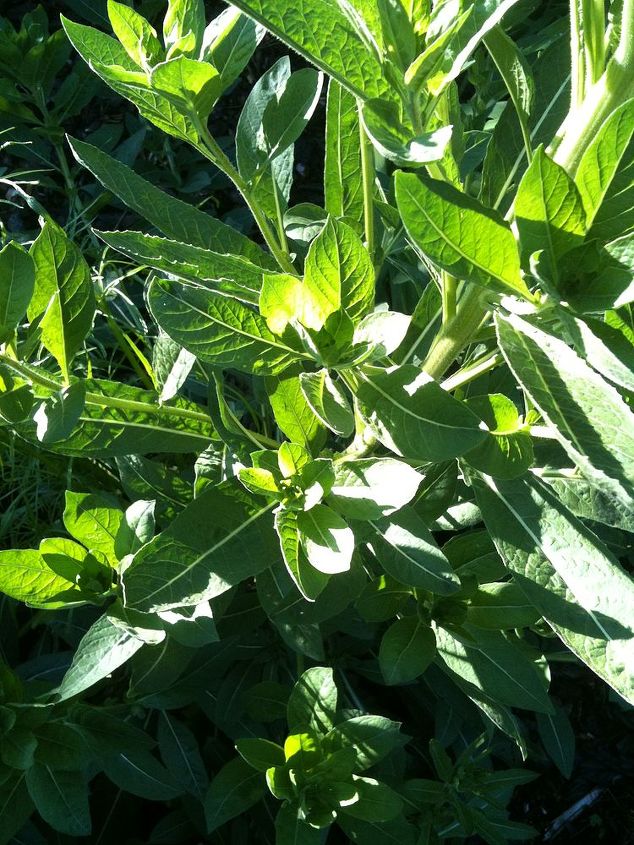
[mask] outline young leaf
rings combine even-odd
[[[452,569],[446,557],[437,546],[431,533],[423,521],[412,508],[406,507],[389,517],[372,523],[374,533],[370,541],[370,546],[386,573],[402,584],[427,589],[439,595],[449,595],[457,591],[460,585],[459,579]]]
[[[515,573],[514,578],[529,600],[574,653],[627,700],[634,701],[634,632],[630,610],[634,599],[634,583],[599,539],[568,511],[545,485],[530,477],[506,482],[496,482],[486,476],[483,481],[474,481],[477,499],[487,526],[505,563]]]
[[[530,66],[519,48],[500,26],[496,24],[484,37],[484,43],[492,58],[508,90],[519,120],[523,135],[526,139],[529,135],[528,123],[534,98],[535,88]]]
[[[384,717],[371,715],[363,715],[350,718],[338,723],[324,738],[324,748],[331,751],[352,747],[355,751],[357,756],[355,771],[362,771],[374,765],[407,742],[407,737],[400,733],[400,723],[396,722]]]
[[[602,491],[616,496],[630,506],[634,495],[634,415],[614,388],[605,381],[561,340],[515,315],[504,317],[497,315],[496,322],[500,347],[512,371],[546,421],[552,428],[559,442],[584,475]]]
[[[392,458],[368,458],[340,461],[335,462],[335,480],[328,497],[328,503],[345,516],[352,519],[373,520],[397,511],[413,499],[422,480],[421,475],[408,465]]]
[[[240,757],[236,757],[224,766],[213,779],[203,802],[208,833],[211,833],[226,822],[244,813],[262,798],[264,794],[264,779],[259,771],[255,770]]]
[[[416,616],[409,616],[398,619],[387,630],[381,640],[379,652],[379,663],[383,677],[388,685],[408,683],[423,674],[436,655],[436,642],[434,631]]]
[[[387,371],[356,371],[360,382],[356,395],[362,415],[377,437],[387,448],[399,455],[431,461],[440,461],[459,456],[475,446],[485,438],[485,432],[480,429],[478,419],[468,407],[443,390],[432,378],[412,365],[406,365]]]
[[[339,308],[340,300],[337,289],[333,286],[333,290],[323,289],[313,283],[307,274],[305,281],[292,275],[264,275],[259,301],[260,314],[264,316],[271,331],[281,336],[290,322],[296,320],[307,328],[318,330],[322,328],[328,316]]]
[[[202,601],[219,595],[244,579],[266,568],[280,554],[269,513],[273,503],[261,504],[261,498],[255,505],[251,496],[237,485],[221,487],[207,487],[176,519],[169,528],[141,549],[124,575],[124,592],[127,606],[146,612],[196,605]]]
[[[304,356],[287,345],[269,330],[263,317],[237,301],[221,295],[173,282],[155,279],[149,289],[148,300],[153,316],[166,333],[182,346],[194,354],[203,362],[219,367],[228,367],[260,375],[276,375]]]
[[[396,177],[396,194],[398,207],[408,234],[424,254],[446,271],[466,280],[506,293],[511,293],[530,298],[530,294],[521,277],[518,248],[510,228],[493,212],[447,183],[421,177],[411,173],[397,172]]]
[[[258,771],[263,772],[272,767],[285,765],[285,757],[283,748],[275,743],[261,738],[245,738],[239,739],[236,743],[236,749],[246,762]]]
[[[55,358],[60,366],[65,382],[69,380],[70,368],[74,355],[80,349],[87,334],[91,327],[95,311],[95,300],[89,268],[80,251],[66,236],[61,228],[49,221],[44,224],[40,234],[31,247],[30,253],[35,267],[35,289],[29,305],[28,314],[31,321],[43,314],[40,324],[42,334],[42,342]]]
[[[124,511],[111,500],[102,498],[98,494],[78,493],[68,490],[66,494],[66,505],[63,517],[65,527],[70,534],[90,550],[101,552],[111,561],[116,561],[115,547],[116,539],[124,519]]]
[[[205,13],[203,0],[169,0],[168,9],[163,22],[163,35],[166,47],[172,55],[179,53],[196,53],[200,48],[205,27]]]
[[[11,240],[0,252],[0,343],[4,343],[15,330],[25,315],[34,290],[35,282],[35,267],[32,257],[21,247]]]
[[[143,69],[147,69],[160,61],[163,51],[155,30],[142,15],[122,3],[112,0],[108,0],[108,15],[111,25],[116,36],[132,60]]]
[[[275,515],[275,528],[278,535],[283,559],[289,574],[301,593],[307,601],[314,601],[324,589],[328,581],[328,577],[313,567],[307,559],[300,544],[300,538],[297,512],[288,510],[278,510]]]
[[[144,644],[143,640],[113,622],[108,616],[104,615],[91,627],[81,640],[73,658],[73,662],[65,675],[57,692],[59,702],[70,698],[89,688],[110,674],[129,660]]]
[[[242,73],[265,34],[264,28],[242,14],[236,8],[230,7],[221,12],[207,27],[204,34],[200,58],[210,62],[219,72],[223,91],[230,87]]]
[[[337,707],[337,689],[334,682],[332,669],[323,667],[315,667],[304,671],[294,687],[288,702],[287,711],[287,718],[289,730],[293,734],[311,730],[320,733],[325,733],[331,729],[335,721],[335,715]]]
[[[399,104],[381,99],[372,99],[363,103],[361,114],[364,128],[373,145],[381,155],[400,166],[413,168],[441,160],[445,154],[452,137],[452,126],[444,126],[429,132],[418,133],[404,121]]]
[[[523,263],[528,267],[530,258],[533,253],[544,250],[546,258],[546,277],[556,285],[559,277],[558,264],[563,255],[581,244],[584,238],[586,226],[585,215],[581,198],[574,183],[565,170],[549,158],[540,145],[519,185],[514,205],[515,221],[519,235]]]
[[[0,591],[14,599],[24,602],[33,607],[53,607],[59,603],[82,599],[73,582],[51,569],[40,552],[32,549],[0,550]]]
[[[339,384],[332,379],[327,369],[323,369],[315,373],[302,372],[299,376],[299,382],[303,396],[317,418],[328,428],[336,434],[347,437],[354,432],[354,415],[348,399]]]
[[[331,78],[328,88],[326,123],[324,178],[325,208],[330,215],[337,218],[345,218],[358,234],[362,231],[364,212],[361,171],[360,130],[356,98],[335,80]]]
[[[297,518],[297,526],[300,533],[300,539],[302,546],[311,565],[320,572],[330,575],[340,573],[349,570],[355,542],[353,533],[343,518],[326,505],[318,504],[309,510],[299,512]]]
[[[179,56],[157,65],[151,71],[149,81],[152,91],[158,92],[186,117],[193,115],[202,122],[206,122],[216,102],[222,92],[219,73],[210,64],[196,61],[180,54]]]
[[[481,417],[487,426],[489,434],[485,440],[465,455],[464,460],[468,463],[486,473],[498,478],[513,478],[521,475],[533,464],[533,448],[530,433],[520,418],[515,404],[503,394],[491,394],[486,396],[475,397],[467,401],[468,406]]]

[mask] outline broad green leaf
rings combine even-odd
[[[277,92],[277,96],[268,102],[262,116],[262,124],[263,140],[267,161],[271,162],[293,144],[299,138],[309,121],[318,103],[323,82],[323,75],[310,68],[304,68],[291,74],[281,92]]]
[[[417,43],[416,34],[409,16],[401,0],[378,0],[378,9],[382,33],[387,55],[401,70],[405,70],[412,62],[416,54]]]
[[[506,293],[514,293],[530,299],[530,294],[521,277],[518,248],[510,228],[492,211],[447,183],[399,171],[396,175],[396,194],[398,207],[409,236],[424,254],[446,271],[466,280]]]
[[[356,234],[349,226],[330,217],[322,231],[311,243],[305,263],[305,277],[304,282],[311,290],[320,292],[322,298],[330,304],[323,312],[324,318],[342,308],[355,324],[372,308],[374,301],[374,271],[369,254]]]
[[[504,478],[513,478],[521,475],[533,464],[533,449],[531,437],[528,429],[520,417],[514,403],[503,394],[491,394],[483,396],[477,396],[467,401],[468,406],[481,417],[488,429],[488,434],[485,440],[464,456],[466,462],[480,470],[495,477]]]
[[[85,338],[91,327],[95,311],[95,300],[89,268],[80,251],[66,236],[61,228],[49,221],[45,223],[40,234],[31,247],[30,253],[35,267],[35,289],[28,308],[28,314],[31,321],[41,316],[40,326],[42,342],[58,362],[65,380],[69,380],[70,366],[74,356],[81,347]]]
[[[360,142],[360,130],[356,97],[331,78],[328,88],[326,123],[324,178],[325,208],[328,213],[337,218],[346,218],[358,234],[363,230],[364,208],[362,186]]]
[[[634,346],[628,338],[614,326],[604,321],[589,317],[567,322],[578,350],[592,367],[612,383],[634,393]]]
[[[373,520],[385,516],[401,508],[413,499],[422,480],[422,476],[407,464],[392,458],[362,458],[334,462],[335,480],[328,497],[328,503],[345,516],[352,519]]]
[[[494,630],[510,630],[529,626],[539,622],[540,614],[528,600],[519,586],[513,582],[495,582],[479,586],[476,592],[470,595],[466,621],[471,625],[482,628]]]
[[[263,317],[237,301],[212,292],[186,286],[178,283],[155,279],[149,289],[148,300],[153,316],[164,331],[175,341],[198,357],[201,361],[221,368],[228,367],[259,375],[276,375],[304,356],[290,347],[270,331]]]
[[[305,327],[317,330],[321,329],[328,316],[339,308],[340,300],[336,288],[329,290],[315,285],[309,276],[304,280],[292,275],[264,275],[259,301],[260,314],[265,317],[271,331],[281,336],[290,322],[296,320]]]
[[[562,504],[576,516],[627,531],[632,530],[632,507],[615,496],[598,489],[577,472],[571,472],[551,477],[545,472],[541,478],[551,487]]]
[[[192,731],[182,722],[174,718],[170,713],[164,711],[160,714],[158,730],[158,740],[161,757],[165,765],[178,784],[185,788],[187,792],[201,799],[208,785],[208,776],[200,752],[198,743]]]
[[[291,733],[298,733],[311,730],[321,734],[330,730],[335,722],[335,715],[337,707],[337,689],[334,681],[332,668],[314,667],[303,672],[294,686],[288,702],[287,711],[288,728]]]
[[[201,211],[196,207],[173,197],[157,188],[125,165],[92,145],[75,139],[68,139],[76,160],[86,168],[109,190],[128,206],[154,225],[169,238],[211,251],[216,254],[239,256],[243,259],[264,268],[273,269],[277,266],[274,259],[248,238],[229,226]]]
[[[318,504],[309,510],[299,512],[297,518],[297,526],[299,530],[301,545],[311,565],[320,572],[331,575],[349,570],[355,542],[353,533],[343,518],[326,505]]]
[[[132,60],[142,68],[147,69],[161,59],[163,51],[155,30],[144,17],[133,9],[115,0],[108,0],[108,15],[111,25],[116,36]]]
[[[31,606],[40,608],[62,606],[66,602],[81,600],[81,596],[74,583],[62,575],[58,575],[48,564],[40,552],[32,549],[0,550],[0,591],[14,599],[24,602]]]
[[[383,445],[398,455],[437,462],[459,456],[475,446],[485,438],[485,432],[479,428],[479,420],[467,406],[447,393],[428,375],[412,365],[406,365],[387,371],[357,371],[359,385],[356,396],[362,416]]]
[[[183,349],[168,336],[160,332],[152,351],[152,369],[155,388],[160,391],[159,400],[161,404],[175,397],[187,380],[196,361],[195,356]]]
[[[496,320],[500,348],[512,371],[548,424],[562,446],[584,475],[601,490],[631,504],[634,493],[634,415],[616,391],[561,340],[515,315],[504,317],[497,315]]]
[[[452,126],[444,126],[429,132],[416,133],[412,126],[405,122],[398,103],[379,99],[372,99],[363,103],[361,114],[364,128],[373,145],[382,156],[402,167],[419,167],[442,159],[446,152],[452,136]]]
[[[549,158],[541,146],[536,152],[519,185],[514,205],[515,222],[519,236],[523,263],[528,268],[531,256],[536,252],[544,251],[546,267],[545,277],[556,285],[559,277],[558,264],[563,255],[581,244],[586,230],[585,214],[581,198],[575,184],[565,170]]]
[[[318,416],[314,412],[303,391],[301,381],[301,375],[291,374],[279,376],[271,376],[266,378],[266,386],[269,399],[278,426],[291,442],[298,443],[316,454],[326,441],[326,434]]]
[[[152,539],[155,531],[155,501],[137,500],[127,508],[115,539],[114,551],[116,560],[121,560],[126,554],[134,554],[139,548]]]
[[[530,67],[519,47],[514,42],[499,25],[495,25],[484,37],[484,43],[492,58],[503,80],[508,91],[524,134],[529,135],[528,123],[535,94],[535,86]]]
[[[475,7],[471,6],[464,10],[461,14],[457,14],[441,28],[426,30],[425,48],[408,67],[405,71],[404,80],[409,88],[417,92],[425,86],[429,91],[433,90],[442,82],[443,74],[446,69],[446,49],[457,32],[463,26]]]
[[[357,96],[370,97],[388,94],[390,87],[385,79],[378,55],[367,49],[357,30],[339,5],[323,0],[303,0],[299,3],[287,0],[238,0],[234,5],[263,25],[278,38],[348,89]]]
[[[580,193],[586,213],[590,236],[606,240],[624,234],[622,225],[617,231],[613,217],[624,215],[631,211],[627,203],[627,194],[620,197],[614,189],[619,180],[619,171],[624,164],[627,168],[628,160],[624,158],[634,132],[634,98],[624,103],[612,113],[600,128],[585,151],[575,175],[575,181]],[[606,208],[602,207],[606,200]]]
[[[167,769],[148,751],[133,751],[127,750],[107,757],[104,766],[104,773],[119,789],[146,800],[168,801],[182,794],[185,790],[185,784],[177,781]]]
[[[14,841],[14,837],[24,826],[33,812],[34,805],[27,788],[25,773],[21,772],[13,772],[6,780],[2,780],[2,792],[0,798],[0,841],[6,843]]]
[[[401,798],[395,791],[385,784],[380,782],[373,778],[369,778],[353,775],[353,783],[355,791],[359,797],[357,801],[350,803],[342,801],[341,812],[367,822],[387,822],[401,815],[403,808],[403,802]]]
[[[73,662],[65,675],[57,692],[59,702],[70,698],[89,688],[113,672],[129,660],[143,645],[143,640],[113,622],[108,616],[104,615],[91,627],[81,640],[73,658]]]
[[[431,533],[414,509],[407,507],[390,516],[372,523],[374,532],[370,540],[370,546],[381,566],[389,575],[401,583],[413,587],[421,587],[439,595],[448,595],[458,591],[460,583],[458,577],[453,571],[446,557],[437,546]]]
[[[332,379],[327,369],[323,369],[315,373],[302,372],[299,376],[299,382],[303,396],[317,418],[328,428],[335,433],[346,437],[351,435],[354,430],[354,415],[348,399],[341,386]]]
[[[320,845],[322,837],[320,829],[311,826],[298,817],[296,808],[291,803],[285,803],[278,811],[275,820],[275,838],[276,845],[314,845]]]
[[[435,625],[436,639],[439,656],[449,669],[470,684],[502,704],[547,713],[554,712],[539,672],[535,665],[520,647],[514,644],[500,632],[470,629],[474,639],[465,639],[458,637],[442,626]]]
[[[225,90],[238,78],[248,63],[265,33],[264,28],[242,14],[232,6],[225,10],[208,25],[205,31],[200,58],[211,62],[219,72],[222,86]]]
[[[239,256],[218,253],[199,247],[137,232],[107,232],[95,231],[97,235],[107,244],[138,262],[187,281],[191,286],[237,298],[247,303],[258,304],[264,269]]]
[[[224,766],[213,779],[203,802],[208,833],[212,832],[229,820],[246,812],[264,796],[264,779],[261,773],[254,769],[240,757],[236,757]]]
[[[551,714],[537,714],[537,725],[541,741],[548,754],[565,778],[570,778],[573,770],[575,757],[575,734],[569,719],[562,707],[555,707],[555,712]]]
[[[418,845],[420,832],[419,827],[409,822],[402,816],[387,822],[378,822],[364,821],[341,813],[337,820],[338,826],[342,828],[349,840],[353,842],[374,843],[378,845]]]
[[[436,642],[433,630],[416,616],[407,616],[399,619],[390,626],[382,637],[379,650],[379,663],[383,677],[388,685],[408,683],[423,674],[436,655]]]
[[[400,732],[400,723],[381,716],[367,715],[361,715],[340,722],[330,730],[324,739],[324,748],[329,752],[351,747],[356,751],[357,756],[356,771],[362,771],[374,765],[398,748],[402,747],[406,743],[408,738]]]
[[[35,280],[35,267],[32,257],[20,246],[11,240],[0,252],[0,343],[5,342],[15,330],[25,315],[34,290]]]
[[[92,827],[88,800],[89,788],[84,773],[80,771],[54,771],[48,766],[36,764],[26,773],[26,782],[30,796],[40,816],[55,830],[73,837],[81,837],[90,835]]]
[[[191,499],[192,493],[190,484],[180,477],[178,473],[158,462],[149,460],[138,455],[131,454],[116,459],[117,467],[123,488],[130,499],[147,499],[156,501],[157,513],[171,520],[187,503]]]
[[[324,589],[328,581],[328,577],[313,567],[309,562],[300,544],[300,538],[298,526],[298,517],[296,512],[282,509],[275,512],[275,528],[278,535],[283,559],[289,574],[304,598],[309,601],[314,601]]]
[[[478,501],[486,524],[506,565],[514,572],[514,578],[531,602],[569,648],[598,675],[630,702],[634,702],[634,633],[631,610],[634,600],[634,583],[599,539],[565,508],[548,488],[536,479],[528,478],[499,483],[485,476],[481,481],[474,482]]]
[[[200,49],[205,28],[205,12],[203,0],[168,0],[168,7],[163,24],[163,35],[166,46],[171,54],[179,53],[196,52]]]
[[[56,721],[50,721],[34,728],[34,734],[37,739],[37,750],[34,758],[38,764],[46,766],[55,771],[71,771],[82,769],[89,758],[89,748],[83,733],[77,726]]]
[[[196,115],[197,119],[205,123],[222,91],[219,73],[209,63],[201,62],[180,55],[175,58],[159,64],[152,69],[149,78],[151,89],[162,95],[189,119],[191,115]]]
[[[66,504],[63,517],[65,528],[72,536],[90,550],[101,552],[111,561],[116,561],[115,547],[116,539],[124,519],[124,512],[116,503],[97,494],[87,493],[77,493],[69,490],[66,494]]]
[[[412,318],[408,315],[393,311],[378,310],[367,315],[355,329],[353,341],[356,344],[369,343],[372,347],[372,359],[384,358],[393,354],[399,347],[407,334]]]
[[[261,772],[265,772],[269,768],[276,766],[283,766],[285,763],[285,757],[283,748],[279,745],[271,741],[259,738],[245,738],[239,739],[236,743],[236,750],[250,766]]]
[[[78,381],[53,394],[39,405],[31,417],[36,424],[36,439],[46,446],[68,439],[78,424],[82,413],[85,407],[85,386],[83,382]]]
[[[200,140],[198,131],[190,116],[186,116],[166,97],[150,89],[147,77],[130,58],[118,41],[94,28],[75,23],[61,15],[62,24],[70,41],[84,60],[97,75],[116,92],[136,105],[141,115],[168,134],[187,142],[198,144]]]
[[[141,549],[124,575],[124,592],[127,606],[146,612],[196,605],[202,601],[221,594],[244,579],[268,567],[280,555],[270,516],[271,502],[262,506],[261,499],[254,505],[251,495],[236,486],[222,488],[208,487],[176,518],[169,528]]]

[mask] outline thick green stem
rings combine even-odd
[[[367,248],[373,260],[375,252],[374,223],[374,196],[375,178],[374,149],[364,129],[360,114],[362,110],[358,106],[362,178],[364,209],[364,228]]]
[[[457,283],[456,278],[444,270],[441,275],[442,293],[442,325],[445,326],[455,317],[456,311]]]
[[[467,290],[460,302],[455,315],[447,324],[442,327],[435,340],[423,365],[423,369],[436,380],[440,379],[457,356],[473,337],[486,315],[487,309],[484,303],[484,292],[482,288],[472,284]]]
[[[590,86],[599,80],[605,69],[605,11],[604,0],[583,0],[583,24],[586,71],[586,85]]]
[[[285,272],[292,274],[296,272],[289,255],[279,243],[262,209],[251,193],[248,185],[208,131],[201,123],[197,121],[197,129],[203,141],[197,148],[205,157],[219,168],[231,180],[246,202],[267,245],[281,268]]]
[[[584,99],[585,75],[585,52],[583,48],[583,37],[582,14],[580,4],[581,0],[570,0],[570,20],[571,32],[570,36],[571,52],[571,111],[579,107]]]

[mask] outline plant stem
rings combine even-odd
[[[375,178],[374,151],[371,143],[365,131],[361,118],[361,108],[358,104],[361,160],[363,194],[364,210],[364,226],[367,248],[374,263],[375,244],[374,231],[374,192]]]
[[[487,309],[484,303],[484,290],[476,285],[470,285],[467,289],[458,306],[455,316],[442,327],[431,348],[423,365],[423,369],[436,380],[440,379],[457,356],[473,337],[486,315]]]
[[[456,311],[457,283],[457,279],[446,271],[442,271],[441,279],[442,291],[442,325],[445,326],[455,317]]]
[[[295,275],[296,271],[287,252],[278,242],[261,207],[252,195],[248,185],[211,135],[207,128],[197,119],[196,127],[203,142],[202,146],[197,144],[197,149],[210,161],[218,167],[231,180],[246,202],[267,245],[280,266],[285,272]]]
[[[604,0],[583,0],[583,27],[586,70],[586,86],[590,86],[599,80],[605,69],[605,13]]]
[[[570,20],[571,32],[570,36],[571,56],[571,111],[580,107],[584,97],[585,75],[585,52],[583,48],[583,38],[582,15],[580,4],[581,0],[570,0]]]
[[[500,352],[492,352],[481,358],[450,376],[441,383],[442,388],[447,391],[451,391],[463,386],[474,380],[485,373],[493,369],[503,362],[503,358]]]

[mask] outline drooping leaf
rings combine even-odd
[[[208,784],[208,777],[196,738],[192,732],[183,722],[176,719],[169,713],[164,711],[160,714],[158,735],[159,749],[164,763],[170,773],[180,785],[184,786],[188,793],[201,798],[205,791]]]
[[[556,707],[554,714],[537,714],[537,725],[541,741],[549,755],[564,777],[570,778],[573,770],[575,755],[575,734],[569,719],[562,707]]]

